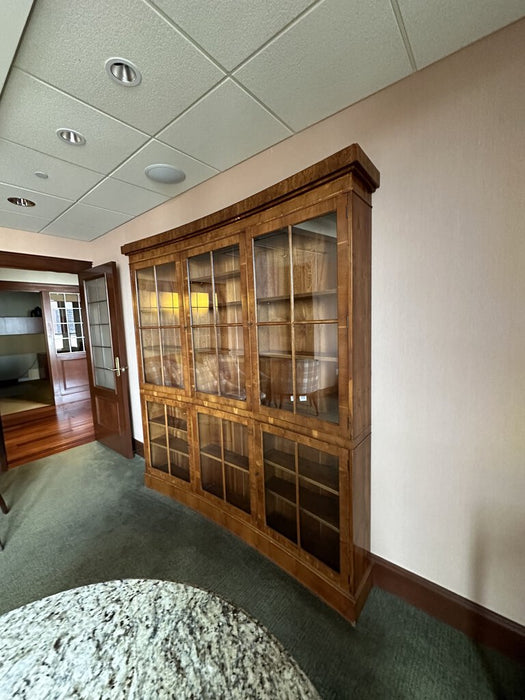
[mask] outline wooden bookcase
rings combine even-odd
[[[122,246],[130,261],[143,412],[147,485],[175,498],[225,526],[288,571],[349,619],[355,622],[371,585],[369,553],[370,521],[370,339],[371,195],[379,185],[379,172],[356,144],[237,204],[179,228]]]

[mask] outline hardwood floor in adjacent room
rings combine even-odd
[[[9,416],[3,416],[3,430],[8,464],[10,468],[90,442],[95,439],[91,407],[91,402],[87,400],[67,404],[37,411],[26,412],[24,416],[13,414]]]

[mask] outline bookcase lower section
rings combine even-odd
[[[282,544],[246,520],[214,503],[206,497],[177,484],[174,480],[167,480],[157,476],[149,471],[145,472],[145,485],[184,504],[232,532],[288,573],[338,612],[351,623],[355,624],[372,586],[372,564],[367,552],[360,552],[361,561],[367,561],[367,566],[354,596],[337,581],[330,578]]]

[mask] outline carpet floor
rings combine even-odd
[[[0,514],[0,539],[6,547],[0,554],[0,614],[53,593],[87,584],[122,578],[147,578],[177,581],[212,591],[249,613],[276,636],[313,682],[322,698],[403,699],[407,698],[446,699],[524,698],[525,668],[495,651],[475,645],[468,637],[381,590],[374,587],[355,628],[283,571],[227,531],[180,504],[143,486],[144,461],[139,457],[128,461],[98,443],[91,443],[22,466],[0,475],[0,489],[11,510],[7,515]]]

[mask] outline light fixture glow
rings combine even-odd
[[[134,87],[140,84],[142,77],[140,72],[136,66],[133,63],[126,59],[114,57],[106,60],[105,65],[106,72],[112,80],[125,87]]]
[[[31,207],[35,206],[35,202],[32,201],[26,198],[20,197],[8,197],[8,201],[13,204],[17,206],[24,207]]]
[[[151,164],[145,168],[145,173],[148,178],[156,182],[168,184],[172,184],[182,182],[186,176],[184,172],[168,164]]]
[[[59,128],[56,132],[58,138],[70,145],[79,146],[86,144],[86,140],[84,136],[78,132],[74,130],[67,128]]]

